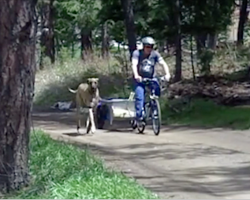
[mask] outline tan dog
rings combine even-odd
[[[86,83],[82,83],[78,86],[77,90],[73,90],[69,88],[68,88],[71,93],[76,93],[76,106],[77,112],[76,110],[77,124],[77,130],[80,134],[79,130],[81,127],[81,121],[80,119],[81,115],[80,111],[81,107],[89,108],[88,109],[88,114],[86,124],[86,133],[88,134],[90,130],[93,134],[96,130],[96,129],[94,117],[94,112],[96,108],[100,98],[99,94],[98,83],[99,79],[97,78],[88,78]]]

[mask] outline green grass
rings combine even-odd
[[[178,113],[172,112],[166,104],[162,103],[163,120],[169,124],[178,124],[194,126],[209,127],[225,127],[234,129],[238,129],[242,130],[250,128],[250,108],[229,107],[218,105],[211,101],[206,101],[201,99],[197,99],[192,101],[188,104],[178,108],[181,108],[181,112]]]
[[[12,199],[91,199],[155,199],[158,197],[135,182],[137,181],[128,178],[123,174],[106,169],[101,160],[95,157],[85,150],[85,151],[75,146],[53,140],[41,131],[37,131],[31,135],[30,150],[30,167],[32,178],[30,186],[14,195],[8,197]]]

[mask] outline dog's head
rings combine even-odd
[[[95,91],[98,87],[99,79],[97,78],[88,78],[87,80],[87,84],[90,86],[91,90]]]

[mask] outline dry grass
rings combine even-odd
[[[248,67],[250,58],[250,54],[249,47],[244,47],[240,49],[234,46],[227,45],[226,47],[225,45],[225,49],[218,50],[216,53],[212,63],[212,67],[211,70],[213,74],[221,75],[234,73],[245,69]]]
[[[126,63],[131,76],[131,72],[128,60],[126,60],[124,55],[116,55],[107,60],[96,57],[91,61],[89,60],[83,62],[79,59],[73,59],[64,57],[62,61],[58,61],[53,65],[49,65],[43,70],[38,72],[36,76],[35,91],[35,96],[34,103],[41,105],[50,105],[58,101],[65,101],[72,100],[73,96],[72,94],[68,92],[67,87],[76,88],[79,83],[86,81],[86,78],[93,76],[100,78],[100,88],[102,97],[119,97],[127,96],[131,90],[131,86],[132,82],[131,79],[126,81],[126,77],[124,70]],[[228,45],[222,50],[217,51],[212,62],[211,72],[214,74],[221,75],[235,72],[246,68],[248,61],[250,58],[250,53],[248,48],[237,49]],[[192,72],[191,57],[189,53],[183,53],[183,63],[182,69],[183,77],[188,79],[193,77]],[[170,68],[171,74],[174,74],[175,66],[175,56],[165,56],[163,55]],[[195,61],[194,61],[196,77],[198,75],[200,70]],[[162,69],[158,68],[158,73],[162,74]]]
[[[91,61],[89,60],[83,62],[82,60],[78,59],[64,59],[64,61],[58,61],[53,65],[49,65],[44,69],[37,72],[35,86],[35,94],[34,103],[37,105],[51,105],[58,101],[70,101],[74,96],[68,91],[67,87],[76,88],[80,82],[85,82],[88,77],[99,77],[100,81],[100,90],[102,98],[109,97],[120,97],[129,96],[129,94],[132,89],[132,84],[133,84],[129,62],[123,55],[117,55],[112,57],[108,60],[106,60],[96,57]],[[174,68],[174,57],[169,57],[165,59],[168,63],[173,74]],[[124,72],[127,64],[128,76],[128,80]],[[159,67],[158,73],[162,74],[162,69],[163,68]]]
[[[37,72],[35,86],[35,94],[34,103],[40,105],[46,105],[51,104],[57,101],[63,101],[72,100],[73,96],[68,91],[67,87],[76,88],[80,82],[85,82],[88,77],[99,77],[100,81],[100,87],[101,95],[104,97],[111,95],[126,95],[126,88],[124,84],[125,78],[122,73],[122,68],[117,61],[113,57],[109,60],[105,60],[98,58],[94,58],[93,62],[89,60],[84,62],[78,59],[70,59],[69,61],[59,62],[49,66],[45,69]]]
[[[211,73],[214,75],[222,75],[234,73],[239,71],[244,70],[249,66],[250,54],[250,50],[249,46],[247,46],[240,48],[240,49],[233,45],[229,44],[225,44],[223,49],[217,49],[211,63]],[[184,79],[188,79],[193,78],[192,68],[191,55],[190,51],[186,49],[183,53],[182,58],[183,62],[182,63],[182,71],[183,77]],[[175,62],[175,58],[172,54],[172,56],[164,56],[165,59],[169,65],[171,73],[174,74]],[[196,77],[200,75],[200,66],[196,64],[198,63],[197,62],[195,58],[196,56],[194,52],[194,65]]]

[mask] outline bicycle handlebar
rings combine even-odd
[[[161,77],[147,78],[142,78],[142,82],[141,80],[142,84],[143,82],[147,84],[147,83],[152,82],[158,82],[160,86],[161,90],[161,91],[165,91],[168,87],[170,85],[166,84],[162,84],[162,81],[166,82],[165,83],[167,82],[165,78],[165,76],[159,76]]]
[[[142,78],[142,82],[146,82],[155,81],[158,79],[160,79],[160,81],[165,81],[165,76],[160,76],[162,77],[148,78]]]

